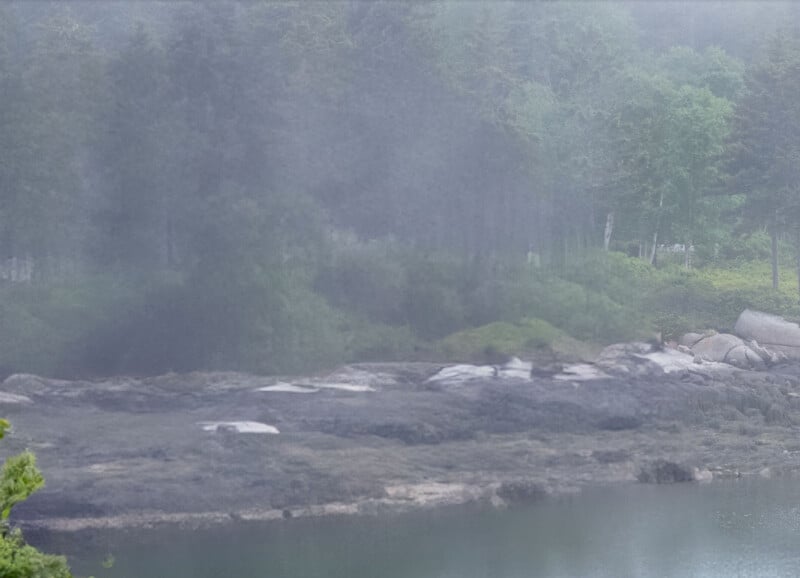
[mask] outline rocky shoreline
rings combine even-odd
[[[142,527],[164,524],[196,526],[308,516],[372,514],[477,502],[497,506],[512,505],[597,484],[698,481],[754,475],[768,477],[800,472],[800,362],[784,356],[754,370],[701,359],[691,351],[634,343],[607,347],[595,361],[545,366],[515,359],[501,366],[445,365],[422,363],[358,364],[325,375],[282,379],[231,373],[172,374],[148,379],[118,378],[99,381],[60,381],[29,375],[12,375],[0,386],[0,414],[11,420],[15,429],[2,448],[3,456],[27,448],[36,452],[48,486],[14,511],[14,520],[25,527],[53,530]]]

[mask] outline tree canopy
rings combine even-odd
[[[611,249],[657,262],[658,246],[682,246],[684,266],[716,256],[743,234],[771,230],[776,264],[778,241],[800,239],[800,205],[797,201],[800,61],[792,4],[719,3],[543,2],[376,2],[9,2],[0,8],[0,313],[18,337],[6,350],[17,352],[33,342],[48,360],[48,372],[142,372],[218,368],[282,371],[361,357],[363,335],[378,335],[397,356],[412,349],[408,334],[432,340],[476,323],[491,321],[500,284],[517,282],[509,273],[531,265],[564,276],[593,249]],[[23,353],[7,353],[6,371],[32,369]]]

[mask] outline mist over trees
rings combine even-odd
[[[800,245],[800,135],[798,11],[790,2],[268,2],[16,2],[0,5],[0,364],[4,370],[78,374],[206,369],[293,371],[352,359],[379,359],[420,354],[420,345],[470,327],[535,315],[582,339],[622,338],[623,301],[586,266],[605,248],[658,265],[658,245],[682,246],[682,267],[728,258],[762,230],[772,235],[773,286],[778,287],[779,244]],[[577,310],[550,302],[554,277],[575,284]]]

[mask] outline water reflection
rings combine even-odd
[[[69,535],[41,537],[38,541],[74,556],[74,568],[81,573],[110,578],[219,578],[225,576],[277,578],[371,578],[688,577],[795,577],[800,567],[800,482],[789,480],[769,481],[757,480],[706,485],[642,486],[593,490],[580,495],[545,502],[517,511],[452,511],[383,518],[324,520],[292,520],[281,524],[249,526],[195,532],[167,531]],[[100,563],[109,551],[117,560],[112,570],[102,570]]]

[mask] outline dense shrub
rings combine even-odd
[[[522,319],[516,323],[496,322],[484,326],[455,333],[442,340],[441,345],[442,351],[445,355],[456,359],[490,361],[489,359],[480,359],[496,356],[520,355],[535,349],[551,346],[563,333],[542,319]]]
[[[165,275],[146,279],[87,278],[71,285],[29,289],[20,287],[2,294],[0,313],[4,322],[0,338],[0,365],[5,373],[30,372],[71,376],[115,373],[144,374],[201,369],[236,369],[260,372],[297,371],[335,364],[345,359],[345,348],[337,328],[341,316],[320,297],[309,290],[303,282],[288,275],[272,275],[232,278],[202,279]]]
[[[500,355],[538,346],[552,347],[553,332],[601,344],[646,337],[655,330],[670,339],[690,330],[730,330],[743,308],[757,309],[794,318],[800,314],[795,288],[785,282],[779,292],[771,290],[768,262],[735,262],[687,271],[680,266],[653,267],[644,261],[617,253],[592,253],[555,274],[514,259],[473,260],[438,254],[420,254],[399,250],[388,244],[350,242],[333,248],[330,262],[316,267],[269,267],[247,260],[198,268],[190,274],[164,273],[147,277],[107,275],[87,276],[68,283],[0,286],[0,374],[27,372],[66,376],[121,373],[144,374],[202,369],[229,369],[259,372],[303,372],[347,361],[396,360],[446,355],[470,359],[490,351]]]
[[[369,319],[381,323],[401,323],[405,316],[403,309],[408,282],[406,269],[400,261],[395,251],[385,244],[375,242],[362,244],[352,242],[335,248],[330,261],[321,267],[315,282],[315,289],[327,298],[331,304],[344,310],[355,311]]]
[[[346,356],[348,361],[399,361],[408,360],[418,356],[422,345],[407,326],[393,326],[374,323],[350,316],[343,318],[340,327],[343,340],[346,345]]]

